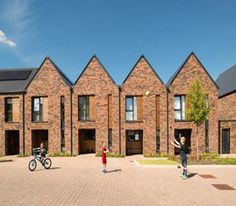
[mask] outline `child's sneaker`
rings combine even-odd
[[[185,176],[182,174],[179,176],[183,178]]]
[[[106,169],[104,169],[101,171],[105,174],[106,173]]]
[[[183,176],[182,178],[184,179],[188,179],[188,176],[184,175]]]

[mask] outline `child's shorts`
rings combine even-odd
[[[182,165],[184,168],[187,167],[187,157],[188,156],[185,155],[181,156],[181,161]]]

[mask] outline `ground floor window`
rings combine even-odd
[[[109,129],[108,132],[108,148],[111,152],[112,148],[112,129]]]
[[[160,129],[157,129],[156,138],[156,153],[160,153]]]
[[[209,122],[207,119],[205,122],[205,152],[209,152]]]
[[[229,128],[226,128],[222,129],[222,154],[230,154],[230,130]]]

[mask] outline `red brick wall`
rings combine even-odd
[[[23,125],[23,120],[22,122],[23,116],[23,105],[22,101],[23,97],[22,94],[10,94],[8,95],[0,95],[0,153],[1,155],[5,155],[5,131],[8,130],[19,130],[19,135],[20,135],[19,139],[20,145],[20,151],[22,154],[23,150],[23,129],[22,131]],[[5,122],[5,98],[7,97],[16,97],[20,99],[20,118],[19,116],[20,121],[17,123],[9,123]]]
[[[46,59],[33,80],[28,87],[25,101],[25,105],[26,111],[25,110],[26,120],[26,131],[25,135],[26,143],[26,152],[31,152],[31,140],[32,142],[31,134],[32,130],[39,129],[44,129],[48,130],[48,136],[49,152],[61,151],[61,143],[60,120],[60,98],[63,94],[65,97],[65,147],[66,151],[70,152],[71,145],[70,140],[70,130],[71,126],[70,121],[70,86],[66,85],[62,78],[49,59]],[[34,96],[48,96],[48,122],[36,123],[32,122],[32,106],[31,102]]]
[[[236,153],[236,93],[232,93],[232,94],[226,96],[219,99],[219,120],[222,120],[222,122],[220,122],[220,152],[222,152],[222,129],[230,129],[230,153]]]
[[[102,145],[102,141],[108,142],[108,95],[112,93],[112,136],[113,152],[118,152],[119,148],[119,115],[118,94],[119,96],[118,88],[113,82],[109,76],[105,71],[97,58],[93,57],[87,66],[82,75],[74,87],[73,98],[73,153],[78,155],[79,149],[79,129],[96,129],[96,152],[99,153],[101,149]],[[95,109],[96,117],[95,121],[78,121],[78,95],[95,95]]]
[[[218,108],[218,89],[204,70],[194,55],[190,55],[189,59],[187,61],[180,72],[172,83],[169,88],[170,91],[169,96],[169,125],[170,143],[174,138],[174,129],[192,129],[191,142],[192,155],[196,154],[196,149],[197,140],[196,133],[196,128],[193,122],[183,121],[174,121],[174,95],[186,95],[189,87],[194,79],[198,77],[206,87],[208,91],[209,99],[210,112],[209,117],[209,147],[210,151],[214,151],[217,152],[218,144],[218,120],[217,122],[218,114],[217,116]],[[199,129],[199,150],[204,153],[205,150],[205,128],[204,123]],[[170,149],[171,153],[173,153],[173,149],[171,146]]]
[[[156,132],[157,128],[156,121],[156,95],[160,95],[160,118],[161,144],[161,151],[166,151],[166,91],[165,87],[157,77],[145,59],[141,58],[130,75],[126,81],[122,86],[121,99],[121,118],[122,152],[126,154],[126,130],[143,130],[143,153],[146,154],[156,153]],[[126,122],[125,101],[125,96],[134,96],[139,95],[143,95],[143,121],[139,122]],[[147,96],[144,93],[149,90],[151,95]]]

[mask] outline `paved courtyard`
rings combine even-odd
[[[192,173],[192,177],[187,180],[183,180],[178,176],[182,171],[175,166],[157,167],[148,167],[138,166],[133,160],[138,157],[119,158],[108,158],[108,174],[102,174],[101,169],[101,160],[93,155],[87,155],[72,158],[52,158],[53,164],[51,170],[46,170],[40,166],[33,172],[28,171],[28,163],[31,158],[15,158],[13,162],[6,162],[0,163],[0,206],[13,205],[35,206],[38,205],[95,205],[99,206],[106,205],[112,206],[119,205],[126,205],[135,206],[144,205],[151,206],[166,205],[170,206],[187,205],[213,206],[222,205],[236,205],[236,190],[219,190],[212,186],[212,184],[227,184],[236,189],[236,166],[222,167],[205,166],[203,167],[192,166],[188,171]],[[203,178],[199,174],[209,174],[215,176],[215,179]]]

